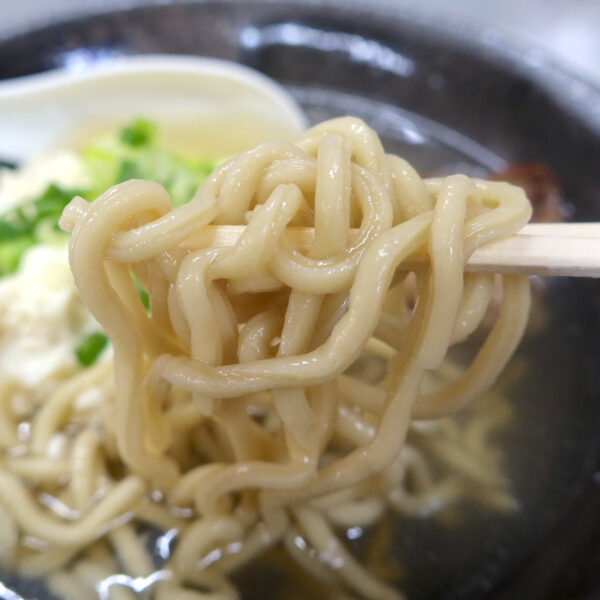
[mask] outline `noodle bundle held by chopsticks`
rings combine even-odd
[[[114,369],[114,383],[99,411],[76,418],[78,433],[71,446],[73,465],[55,466],[54,488],[62,475],[63,501],[78,512],[67,522],[41,512],[24,485],[27,471],[1,468],[0,498],[20,532],[66,550],[64,563],[83,553],[77,581],[89,584],[91,573],[110,573],[110,552],[101,570],[99,544],[110,544],[119,556],[139,556],[127,566],[130,577],[148,577],[151,565],[129,521],[144,521],[179,530],[179,543],[165,567],[171,574],[155,586],[156,598],[236,598],[227,574],[272,545],[283,541],[291,556],[328,585],[341,585],[367,599],[399,598],[402,594],[371,575],[336,538],[334,527],[375,523],[387,504],[414,515],[433,497],[456,496],[458,476],[436,481],[424,450],[405,441],[412,420],[432,420],[454,414],[490,387],[511,357],[524,331],[529,308],[529,285],[526,276],[503,276],[503,299],[497,321],[470,365],[435,387],[426,382],[443,371],[448,347],[465,340],[481,324],[495,284],[492,274],[463,274],[466,260],[477,247],[517,232],[530,219],[531,207],[522,190],[505,183],[476,180],[462,175],[423,180],[405,160],[385,153],[376,134],[357,118],[342,118],[316,125],[295,144],[266,142],[218,167],[187,204],[172,209],[166,190],[156,183],[134,180],[117,185],[91,203],[75,198],[66,209],[60,224],[72,232],[69,250],[72,272],[85,303],[110,338],[114,352],[112,363],[94,367],[98,382]],[[51,398],[34,421],[28,455],[42,454],[50,436],[74,417],[73,391]],[[493,468],[483,468],[449,436],[442,451],[468,473],[468,479],[504,498],[503,479]],[[184,250],[181,242],[209,225],[246,225],[235,246]],[[288,226],[315,227],[314,243],[307,253],[293,247],[284,233]],[[410,276],[397,269],[408,255],[421,248],[429,255],[428,267]],[[319,553],[326,553],[333,570],[293,542],[298,535]],[[147,312],[138,295],[132,275],[149,294],[151,311]],[[56,588],[67,589],[74,581],[54,576]],[[408,471],[418,488],[415,494],[405,486]],[[350,228],[359,230],[350,241]]]

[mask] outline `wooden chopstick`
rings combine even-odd
[[[559,223],[555,224],[531,224],[526,226],[516,234],[509,238],[483,247],[474,252],[467,265],[467,270],[553,276],[600,277],[600,223],[582,223],[570,224]]]
[[[527,225],[516,234],[507,239],[489,244],[476,250],[470,258],[466,266],[467,271],[555,276],[600,277],[600,223],[541,223]],[[208,226],[197,234],[187,238],[181,245],[188,249],[198,249],[208,247],[222,247],[234,245],[244,230],[244,226],[223,226]],[[302,250],[308,250],[314,238],[313,228],[289,227],[285,232],[292,245]],[[423,255],[413,254],[402,264],[408,269],[419,268],[427,258]],[[351,237],[356,235],[356,230],[352,230]]]

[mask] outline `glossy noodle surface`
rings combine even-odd
[[[2,563],[28,575],[47,574],[50,587],[63,598],[127,598],[147,587],[156,599],[237,598],[230,574],[276,545],[340,598],[402,599],[403,593],[350,552],[338,535],[342,529],[375,525],[389,508],[407,515],[427,515],[468,496],[497,509],[510,509],[513,501],[490,436],[507,418],[497,407],[464,425],[445,419],[487,392],[506,365],[524,333],[530,308],[528,278],[464,273],[464,265],[475,248],[518,231],[530,219],[531,207],[523,191],[516,186],[455,175],[424,180],[402,157],[386,154],[377,135],[362,120],[346,117],[315,125],[297,143],[267,142],[218,166],[188,203],[172,209],[167,192],[159,184],[135,179],[115,186],[90,203],[76,197],[65,209],[60,226],[72,232],[69,249],[71,267],[82,299],[111,340],[113,352],[91,368],[67,377],[32,414],[30,436],[0,465]],[[185,250],[181,243],[208,225],[247,225],[236,245]],[[446,356],[450,348],[468,339],[493,312],[496,321],[466,368]],[[3,446],[18,445],[7,389],[1,389]],[[292,246],[286,236],[286,227],[315,227],[314,244],[306,253]],[[144,541],[148,524],[163,532],[164,561],[159,570]],[[402,261],[418,248],[428,252],[429,266],[413,274],[402,270]],[[149,294],[150,311],[140,301],[134,278]],[[93,389],[100,401],[83,403],[80,396]],[[360,231],[350,244],[349,229]],[[64,449],[54,452],[58,435]]]

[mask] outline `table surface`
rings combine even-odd
[[[518,41],[537,46],[567,68],[600,86],[600,0],[421,0],[417,4],[403,0],[362,0],[390,5],[395,10],[401,10],[403,6],[433,11],[436,16],[444,13],[455,18],[464,18],[491,30],[495,29],[510,33]],[[68,16],[88,14],[100,10],[149,4],[164,4],[165,0],[30,0],[9,1],[0,0],[0,38]]]

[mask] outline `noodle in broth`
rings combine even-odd
[[[338,539],[335,528],[374,524],[388,506],[406,514],[422,514],[461,496],[473,483],[487,503],[503,508],[512,501],[487,438],[499,416],[492,413],[465,429],[448,419],[490,388],[511,357],[525,330],[529,308],[528,277],[503,275],[503,296],[496,324],[466,370],[446,359],[448,348],[467,339],[481,323],[494,290],[494,275],[463,273],[468,256],[479,246],[515,233],[529,220],[532,208],[520,187],[459,176],[423,180],[405,160],[385,153],[376,134],[357,118],[342,118],[314,126],[295,144],[266,142],[216,168],[189,203],[173,209],[162,186],[137,179],[117,185],[91,203],[76,197],[64,212],[60,225],[71,232],[70,265],[83,300],[112,341],[113,357],[67,379],[31,417],[31,432],[17,453],[7,454],[0,465],[0,562],[27,575],[48,574],[49,586],[64,598],[132,598],[133,590],[151,587],[156,600],[238,598],[229,573],[279,542],[296,562],[326,584],[372,600],[403,598],[401,593],[368,572]],[[247,225],[234,246],[185,249],[184,241],[209,225]],[[137,524],[151,524],[179,540],[168,561],[157,571]],[[15,419],[9,409],[11,389],[0,388],[2,446],[17,446]],[[314,242],[307,253],[295,248],[284,233],[293,226],[314,227]],[[404,259],[418,249],[428,254],[428,266],[410,275],[401,270]],[[147,313],[136,292],[132,274],[150,294],[151,312]],[[447,466],[444,477],[436,477],[430,464],[432,455]],[[55,457],[48,448],[59,434],[66,450]],[[92,389],[101,400],[88,406],[77,400]],[[319,558],[294,542],[299,535]]]

